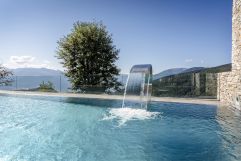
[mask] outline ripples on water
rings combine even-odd
[[[57,98],[37,97],[14,97],[0,96],[0,160],[59,160],[108,161],[169,161],[173,160],[198,161],[237,161],[241,160],[241,119],[240,112],[228,107],[221,107],[202,105],[152,102],[148,112],[140,109],[124,108],[115,108],[121,106],[121,102],[117,101],[113,101],[90,99]]]

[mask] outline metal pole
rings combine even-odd
[[[60,76],[60,93],[62,89],[61,88],[62,88],[61,83],[61,74]]]
[[[17,80],[17,76],[15,77],[16,85],[16,91],[18,87]]]
[[[147,98],[146,103],[146,109],[147,111],[148,102],[150,101],[149,98],[149,88],[150,78],[150,74],[149,74],[147,88],[147,93],[146,100]]]

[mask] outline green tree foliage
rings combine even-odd
[[[39,86],[38,90],[42,92],[56,92],[56,89],[55,91],[53,83],[49,81],[46,83],[43,81]]]
[[[13,73],[2,66],[0,64],[0,86],[9,85],[12,83],[12,77],[11,79],[12,74]]]
[[[115,64],[116,60],[118,60],[118,55],[119,51],[113,43],[112,35],[108,33],[105,26],[101,23],[93,22],[89,23],[83,22],[76,22],[73,26],[71,33],[65,36],[58,41],[57,58],[61,59],[61,62],[66,70],[66,76],[71,80],[72,86],[74,90],[82,90],[91,87],[103,87],[104,89],[113,88],[113,86],[116,90],[119,86],[116,76],[119,74],[119,70]]]

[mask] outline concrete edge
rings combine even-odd
[[[117,95],[99,94],[87,94],[69,93],[57,93],[43,92],[39,92],[21,91],[12,91],[0,90],[0,94],[14,95],[33,96],[39,96],[58,97],[63,97],[82,98],[86,98],[101,99],[118,100],[122,100],[123,98],[123,96]],[[151,100],[157,102],[162,102],[181,103],[194,104],[213,105],[218,105],[221,103],[216,99],[207,99],[189,98],[185,98],[167,97],[151,97]],[[132,97],[127,97],[130,98],[131,100],[135,100],[139,99],[139,97],[131,96]]]

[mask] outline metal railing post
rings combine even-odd
[[[16,91],[18,87],[17,81],[18,81],[17,76],[16,75],[15,79],[16,83]]]
[[[61,79],[61,74],[60,77],[60,93],[62,89],[62,83],[61,85],[62,80]]]

